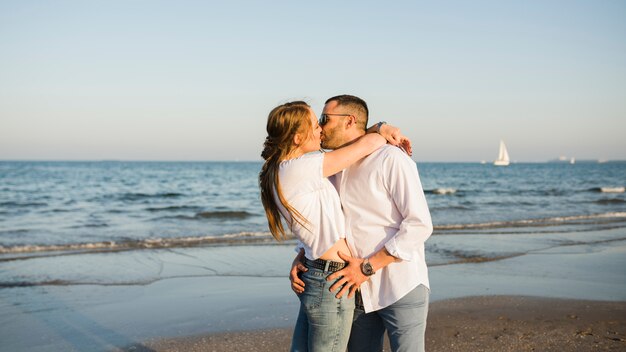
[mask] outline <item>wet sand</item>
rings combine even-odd
[[[294,252],[292,246],[224,246],[200,248],[181,248],[53,257],[7,264],[4,268],[31,275],[44,275],[48,270],[65,272],[77,270],[85,276],[85,284],[21,286],[0,289],[0,351],[22,352],[79,351],[283,351],[288,349],[299,303],[289,286],[287,275]],[[431,303],[427,335],[428,351],[553,351],[626,350],[624,330],[626,311],[626,242],[624,228],[594,232],[515,235],[451,235],[434,237],[431,245],[441,248],[460,248],[469,253],[485,248],[499,248],[497,253],[524,252],[504,259],[470,263],[431,266],[429,272],[431,287]],[[92,278],[113,276],[110,283],[98,284]],[[136,277],[150,279],[138,283]]]
[[[626,351],[626,302],[611,302],[515,296],[480,296],[439,301],[431,304],[427,332],[427,352],[455,351]],[[216,334],[148,341],[140,345],[129,346],[122,351],[154,351],[163,352],[186,351],[288,351],[292,329],[272,329],[220,334]],[[387,340],[384,350],[389,351]]]

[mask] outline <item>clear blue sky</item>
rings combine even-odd
[[[0,159],[75,160],[259,160],[267,112],[277,104],[294,99],[306,99],[319,115],[326,97],[344,93],[356,94],[369,102],[372,121],[385,120],[400,127],[414,140],[416,161],[463,161],[494,160],[500,138],[506,141],[513,161],[542,161],[565,155],[583,159],[626,159],[626,1],[407,1],[388,3],[380,1],[227,1],[4,1],[0,2]]]

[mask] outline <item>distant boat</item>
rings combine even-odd
[[[509,155],[503,140],[501,140],[500,143],[499,152],[497,160],[494,161],[494,165],[499,166],[508,166],[510,163]]]

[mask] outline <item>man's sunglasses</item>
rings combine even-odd
[[[329,120],[329,116],[350,116],[353,114],[328,114],[322,113],[318,121],[319,125],[321,126],[325,125],[328,121]]]

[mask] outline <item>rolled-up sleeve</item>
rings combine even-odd
[[[390,254],[397,258],[407,261],[413,261],[415,255],[432,233],[433,229],[432,221],[415,162],[408,157],[394,152],[385,161],[384,166],[386,171],[383,176],[385,184],[397,209],[402,217],[397,233],[385,243],[385,247]]]

